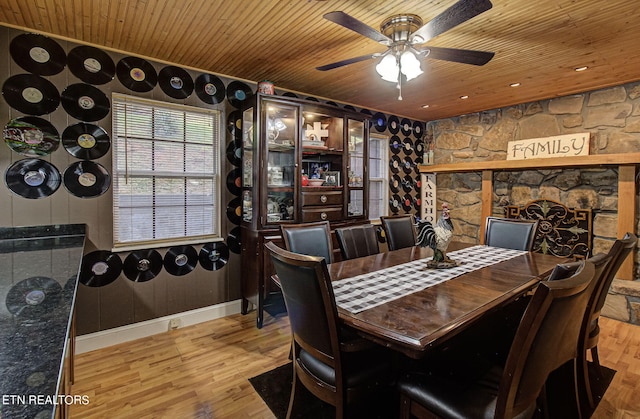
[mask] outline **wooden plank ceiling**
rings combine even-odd
[[[427,22],[453,4],[453,0],[177,0],[0,0],[0,23],[161,61],[255,82],[268,79],[281,89],[352,104],[356,106],[425,121],[575,93],[640,80],[640,55],[636,52],[640,35],[640,3],[636,0],[494,0],[492,9],[430,40],[426,45],[492,51],[497,54],[487,65],[480,67],[425,58],[423,63],[424,74],[404,85],[402,102],[398,100],[395,84],[381,80],[374,69],[377,60],[373,59],[325,72],[315,70],[317,66],[357,56],[385,51],[385,47],[323,18],[324,13],[340,10],[376,29],[386,17],[402,13],[414,13]],[[588,71],[573,71],[578,66],[589,66]],[[519,87],[509,87],[514,82],[522,83]]]

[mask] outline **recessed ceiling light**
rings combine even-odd
[[[508,86],[513,87],[517,87],[521,85],[519,82],[514,82],[516,83],[512,83]]]
[[[459,97],[461,98],[459,99],[464,99],[462,100],[467,99],[470,97],[468,95],[464,95]]]
[[[423,109],[429,108],[430,105],[426,104],[421,106]]]
[[[583,71],[584,71],[589,68],[586,66],[581,66],[583,67],[578,67],[574,69],[574,70],[578,72]]]

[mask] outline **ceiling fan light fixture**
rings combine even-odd
[[[391,82],[397,82],[399,73],[399,66],[395,56],[389,54],[384,56],[376,66],[376,70],[383,80]]]
[[[408,81],[413,79],[417,77],[423,73],[420,67],[420,62],[414,54],[410,51],[404,51],[400,57],[400,68],[401,72],[405,75]]]

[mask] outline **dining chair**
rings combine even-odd
[[[335,229],[336,236],[340,249],[343,260],[356,258],[379,253],[379,248],[375,226],[371,224],[361,224],[363,225],[349,226]]]
[[[285,303],[289,316],[292,335],[293,380],[287,418],[291,417],[303,386],[316,397],[336,407],[336,418],[350,417],[349,410],[353,408],[358,401],[368,400],[372,390],[382,390],[387,393],[391,390],[385,387],[391,365],[382,347],[367,351],[363,350],[352,351],[342,335],[339,325],[334,293],[325,258],[298,254],[283,249],[270,242],[265,245],[270,254],[281,285]]]
[[[329,265],[333,260],[333,248],[330,229],[330,225],[328,221],[315,222],[296,224],[280,224],[285,249],[295,253],[307,255],[324,257]]]
[[[413,215],[399,215],[395,216],[384,216],[380,217],[385,234],[389,251],[415,246],[416,244],[416,233]]]
[[[484,241],[484,245],[519,250],[525,250],[530,251],[532,248],[536,230],[539,222],[535,220],[511,219],[491,216],[486,218]]]
[[[419,417],[465,418],[531,418],[538,408],[538,397],[544,398],[545,383],[550,373],[562,366],[570,364],[573,368],[570,387],[562,389],[566,401],[574,396],[576,414],[580,412],[575,368],[578,351],[578,340],[584,312],[589,298],[589,285],[594,277],[595,269],[591,262],[583,261],[584,266],[567,279],[554,281],[543,281],[537,287],[522,317],[504,364],[488,362],[480,367],[475,358],[473,367],[477,369],[471,373],[466,369],[458,373],[449,373],[444,371],[412,372],[403,374],[398,382],[400,397],[400,418],[408,418],[412,415]],[[436,361],[432,364],[443,368],[443,364]],[[462,356],[459,362],[464,365],[465,360]],[[464,354],[464,347],[459,353]]]

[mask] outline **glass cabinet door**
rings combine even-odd
[[[244,221],[251,222],[253,218],[253,191],[249,188],[253,188],[253,160],[255,152],[255,134],[253,116],[253,108],[249,108],[243,112],[242,118],[242,145],[243,149],[242,158],[242,216]]]
[[[348,207],[347,209],[349,217],[357,217],[365,215],[365,190],[364,186],[365,178],[365,168],[366,148],[364,122],[356,120],[348,119],[348,137],[347,142],[348,164],[348,176],[347,180],[348,198]]]
[[[267,140],[262,144],[266,144],[266,172],[262,179],[266,179],[266,188],[267,192],[265,214],[265,224],[269,224],[290,221],[295,221],[296,198],[295,194],[296,172],[296,141],[298,134],[299,112],[297,107],[267,101],[263,101],[263,121],[262,134]]]

